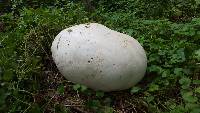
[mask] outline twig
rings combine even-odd
[[[66,107],[83,107],[83,105],[63,105]]]
[[[20,102],[22,103],[30,106],[31,104],[23,101],[13,96],[13,98],[14,98]]]
[[[27,109],[26,108],[23,113],[25,113],[29,110],[28,109],[30,109],[31,105],[29,105]]]
[[[43,113],[44,113],[45,109],[49,104],[55,96],[57,94],[54,94],[47,103],[44,108],[44,109]],[[43,106],[42,105],[42,107],[43,107]]]

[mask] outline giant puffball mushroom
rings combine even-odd
[[[65,29],[58,34],[54,40],[52,44],[51,50],[52,52],[52,56],[57,67],[63,76],[74,83],[82,84],[90,88],[95,90],[108,91],[114,91],[127,89],[133,86],[140,81],[143,77],[145,73],[147,65],[147,60],[145,52],[143,48],[138,41],[131,37],[125,34],[117,32],[108,28],[103,25],[95,23],[90,23],[88,24],[84,24],[76,25],[72,27]]]

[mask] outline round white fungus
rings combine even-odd
[[[125,34],[117,32],[106,27],[100,24],[94,23],[84,24],[76,25],[72,27],[65,29],[58,34],[54,40],[51,47],[52,55],[57,67],[63,76],[67,79],[75,83],[82,84],[86,86],[95,90],[110,91],[115,91],[120,90],[127,89],[133,86],[140,81],[143,77],[145,73],[147,65],[147,60],[145,52],[143,48],[138,41],[131,37]]]

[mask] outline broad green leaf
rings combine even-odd
[[[98,100],[89,100],[86,105],[88,106],[86,107],[90,107],[89,108],[97,110],[101,105],[100,101]]]
[[[185,106],[179,105],[174,108],[176,109],[171,110],[170,113],[185,113],[186,111],[187,110],[183,107]]]
[[[190,110],[200,107],[198,104],[194,103],[186,103],[185,105],[185,109],[186,107],[189,111]]]
[[[198,101],[198,98],[194,96],[193,97],[193,92],[183,92],[182,95],[183,99],[187,102],[194,103]]]
[[[73,89],[77,91],[78,91],[78,89],[82,86],[79,84],[75,84],[74,86],[73,84]]]
[[[200,84],[200,80],[193,80],[193,84]]]
[[[153,65],[149,67],[148,66],[148,70],[151,72],[163,73],[162,72],[162,68],[161,67],[156,65]]]
[[[181,68],[175,68],[174,70],[174,74],[177,76],[182,76],[183,74],[183,69]]]
[[[137,93],[142,89],[139,87],[134,86],[136,87],[131,88],[131,93]]]
[[[101,98],[104,97],[104,92],[100,91],[96,91],[96,96]]]
[[[164,78],[169,76],[170,75],[170,71],[169,70],[165,70],[164,72],[163,70],[162,77],[164,77]]]
[[[133,29],[127,29],[126,32],[129,36],[132,36],[133,32]]]
[[[80,91],[81,89],[81,92],[83,92],[87,90],[87,87],[84,85],[81,85],[80,89],[81,87]]]
[[[191,79],[184,77],[180,79],[179,82],[180,83],[182,88],[185,89],[189,88],[191,83]]]
[[[195,90],[196,93],[200,93],[200,87],[197,87]]]
[[[172,56],[170,60],[170,63],[174,64],[181,63],[185,61],[186,61],[184,50],[184,48],[180,48],[182,49],[179,49],[175,52],[177,53],[172,54]]]
[[[151,84],[149,88],[149,91],[152,92],[159,90],[159,86],[155,84]]]
[[[147,102],[148,103],[152,102],[154,100],[154,96],[147,96],[149,97],[145,97],[145,99]]]
[[[190,113],[200,113],[200,107],[198,108],[193,109]]]
[[[200,4],[200,0],[195,0],[196,4],[199,5]]]
[[[200,60],[200,49],[196,51],[195,52],[195,56],[194,56],[199,62]]]

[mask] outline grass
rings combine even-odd
[[[98,6],[94,12],[87,12],[80,3],[70,2],[64,3],[65,7],[58,2],[54,7],[46,5],[40,7],[17,3],[13,3],[20,7],[14,7],[12,11],[1,15],[0,31],[0,108],[0,112],[6,112],[13,113],[17,112],[28,113],[52,112],[59,113],[91,113],[95,112],[100,113],[127,113],[131,112],[138,113],[200,113],[200,78],[199,80],[200,72],[200,44],[200,31],[199,33],[200,20],[198,13],[192,10],[191,15],[197,16],[192,18],[185,15],[187,10],[182,10],[184,18],[173,20],[172,16],[166,16],[169,12],[165,11],[161,17],[158,12],[152,13],[145,12],[140,2],[140,7],[130,1],[125,1],[117,3],[113,0],[111,5],[101,1],[102,3]],[[137,39],[146,50],[148,59],[148,66],[146,74],[143,80],[133,88],[122,91],[112,92],[107,93],[99,91],[94,91],[80,84],[74,84],[64,78],[57,69],[52,59],[50,48],[52,41],[61,30],[70,26],[88,22],[95,22],[100,23],[114,30],[128,34]],[[123,8],[118,4],[125,4],[129,2],[128,9]],[[129,11],[133,6],[137,8]],[[149,4],[154,5],[156,4],[151,2]],[[109,10],[110,7],[115,10]]]

